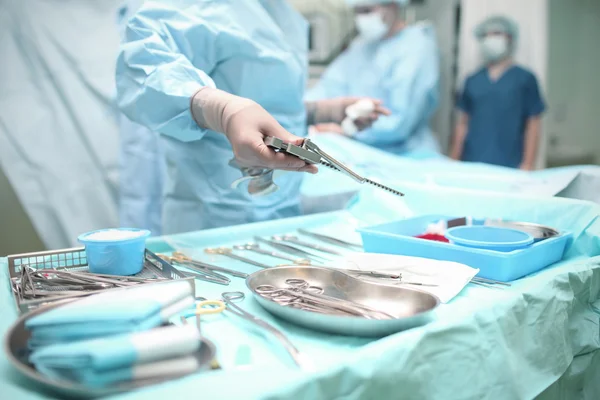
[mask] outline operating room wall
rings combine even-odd
[[[441,147],[445,152],[448,148],[452,132],[452,116],[454,105],[454,80],[456,59],[457,29],[456,16],[458,0],[426,0],[421,3],[416,3],[410,7],[409,17],[414,14],[417,21],[430,21],[435,27],[438,43],[440,58],[440,104],[431,121],[430,125],[440,142]]]
[[[0,208],[2,215],[0,227],[0,256],[18,253],[37,251],[44,250],[45,246],[41,241],[30,221],[28,216],[22,207],[4,172],[0,169]]]
[[[77,234],[93,229],[117,225],[118,136],[114,103],[114,65],[119,41],[116,26],[117,8],[121,0],[28,0],[24,1],[2,1],[0,8],[0,51],[3,61],[0,65],[0,166],[20,204],[7,200],[2,202],[0,242],[7,241],[12,234],[9,223],[22,207],[43,243],[48,249],[77,245]],[[36,250],[36,238],[29,234],[32,246]]]
[[[599,77],[600,51],[600,0],[550,0],[549,62],[548,69],[548,100],[549,110],[547,119],[549,143],[549,162],[556,165],[575,163],[600,163],[600,81]]]

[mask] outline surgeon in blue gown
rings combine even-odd
[[[307,132],[307,123],[340,122],[346,108],[356,102],[355,98],[338,98],[327,101],[303,102],[307,70],[308,24],[285,0],[165,0],[161,1],[146,1],[128,23],[117,64],[116,78],[119,106],[128,118],[164,135],[167,176],[162,217],[162,233],[168,234],[300,215],[300,186],[303,172],[316,173],[317,169],[293,156],[275,152],[264,144],[264,136],[276,136],[287,142],[300,144]],[[228,164],[234,156],[239,165],[291,171],[278,179],[279,190],[272,195],[254,198],[245,191],[231,188],[231,183],[242,176],[240,171]],[[382,107],[377,112],[386,112]]]
[[[338,96],[366,96],[380,99],[391,112],[390,116],[382,117],[368,129],[354,135],[356,140],[395,154],[420,153],[434,155],[439,152],[439,145],[429,126],[429,122],[439,103],[439,54],[433,26],[425,23],[410,25],[405,22],[406,0],[346,0],[347,5],[353,7],[358,36],[351,44],[328,68],[316,86],[308,92],[307,99],[312,100],[331,98]]]
[[[518,39],[518,28],[515,22],[503,16],[492,16],[476,27],[475,34],[480,43],[481,51],[485,64],[481,69],[467,79],[458,102],[459,113],[457,119],[457,125],[450,156],[457,160],[486,163],[525,170],[534,170],[539,144],[541,121],[541,116],[545,108],[536,77],[532,72],[514,63],[512,56],[516,48]]]
[[[121,226],[150,230],[153,235],[161,235],[162,192],[166,173],[164,157],[159,135],[142,125],[132,121],[124,115],[119,116],[120,142],[119,171],[119,222]],[[125,28],[128,20],[142,4],[145,0],[125,0],[118,11],[118,24],[121,37],[125,36]]]

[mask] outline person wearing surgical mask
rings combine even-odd
[[[344,134],[358,141],[395,154],[422,157],[439,156],[439,146],[429,126],[429,121],[439,104],[439,54],[434,28],[429,23],[408,24],[406,14],[409,0],[345,0],[354,11],[358,35],[351,44],[327,69],[319,81],[307,94],[306,99],[311,101],[346,96],[364,96],[380,99],[391,112],[390,116],[382,116],[370,127],[359,132],[342,126],[316,126],[317,131]]]
[[[532,72],[516,64],[513,59],[518,39],[518,28],[512,20],[502,16],[495,16],[487,19],[476,28],[475,33],[480,45],[480,51],[485,65],[478,71],[467,79],[458,102],[458,118],[450,156],[459,161],[480,162],[525,170],[533,170],[538,152],[541,123],[541,116],[545,108],[536,77]]]
[[[162,234],[171,234],[296,216],[301,214],[300,193],[303,172],[316,173],[317,167],[291,155],[273,151],[265,143],[265,137],[274,136],[288,143],[300,145],[307,134],[307,124],[342,122],[345,109],[362,99],[351,97],[340,97],[323,101],[305,102],[303,98],[307,77],[308,25],[305,19],[285,0],[154,0],[144,2],[126,21],[116,69],[117,103],[127,119],[149,129],[144,132],[160,134],[166,165],[166,174],[161,200]],[[266,196],[252,196],[245,187],[231,187],[244,176],[239,167],[290,171],[275,180],[280,189]],[[378,104],[365,126],[389,111]]]

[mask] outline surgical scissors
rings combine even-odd
[[[193,308],[184,312],[180,317],[182,323],[187,323],[186,317],[196,316],[196,322],[199,333],[200,331],[200,316],[208,314],[216,314],[224,312],[225,310],[271,333],[275,338],[279,340],[291,357],[296,366],[303,368],[309,367],[309,363],[298,350],[282,332],[265,321],[257,317],[238,306],[235,302],[245,300],[245,295],[243,292],[238,291],[234,292],[223,292],[221,295],[221,300],[207,300],[203,297],[196,297],[196,302]]]
[[[226,308],[225,303],[219,300],[207,300],[203,297],[196,297],[194,305],[189,309],[185,311],[180,314],[180,319],[182,323],[186,324],[187,322],[186,318],[194,316],[196,317],[196,325],[199,333],[201,333],[201,324],[200,320],[202,315],[214,314],[218,314],[223,312]]]
[[[274,337],[278,339],[289,354],[297,367],[304,368],[310,367],[307,361],[299,351],[283,333],[265,321],[257,317],[238,306],[235,302],[243,300],[245,296],[244,292],[226,292],[222,293],[222,301],[226,304],[227,310],[237,316],[255,324],[271,333]]]
[[[260,285],[254,289],[258,294],[285,306],[291,305],[306,304],[314,311],[314,307],[320,308],[325,311],[335,310],[335,313],[344,313],[369,319],[395,319],[392,315],[356,302],[325,295],[323,288],[311,285],[306,281],[302,279],[288,279],[284,282],[289,286],[286,288],[280,288],[270,285]]]

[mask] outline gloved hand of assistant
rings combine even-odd
[[[346,119],[347,115],[348,109],[356,105],[368,103],[372,104],[370,113],[362,114],[352,119],[358,130],[364,130],[370,126],[382,115],[391,115],[390,111],[382,105],[382,101],[380,100],[362,97],[339,97],[336,98],[321,100],[307,104],[307,108],[309,117],[309,124],[320,124],[329,122],[340,124]]]
[[[278,137],[286,142],[298,145],[302,144],[303,139],[288,132],[265,110],[254,101],[230,94],[220,90],[208,87],[204,87],[193,96],[191,102],[191,112],[194,119],[200,127],[225,134],[232,146],[235,158],[240,166],[254,167],[314,173],[318,171],[316,166],[307,163],[294,156],[275,152],[264,143],[264,138],[268,136]]]

